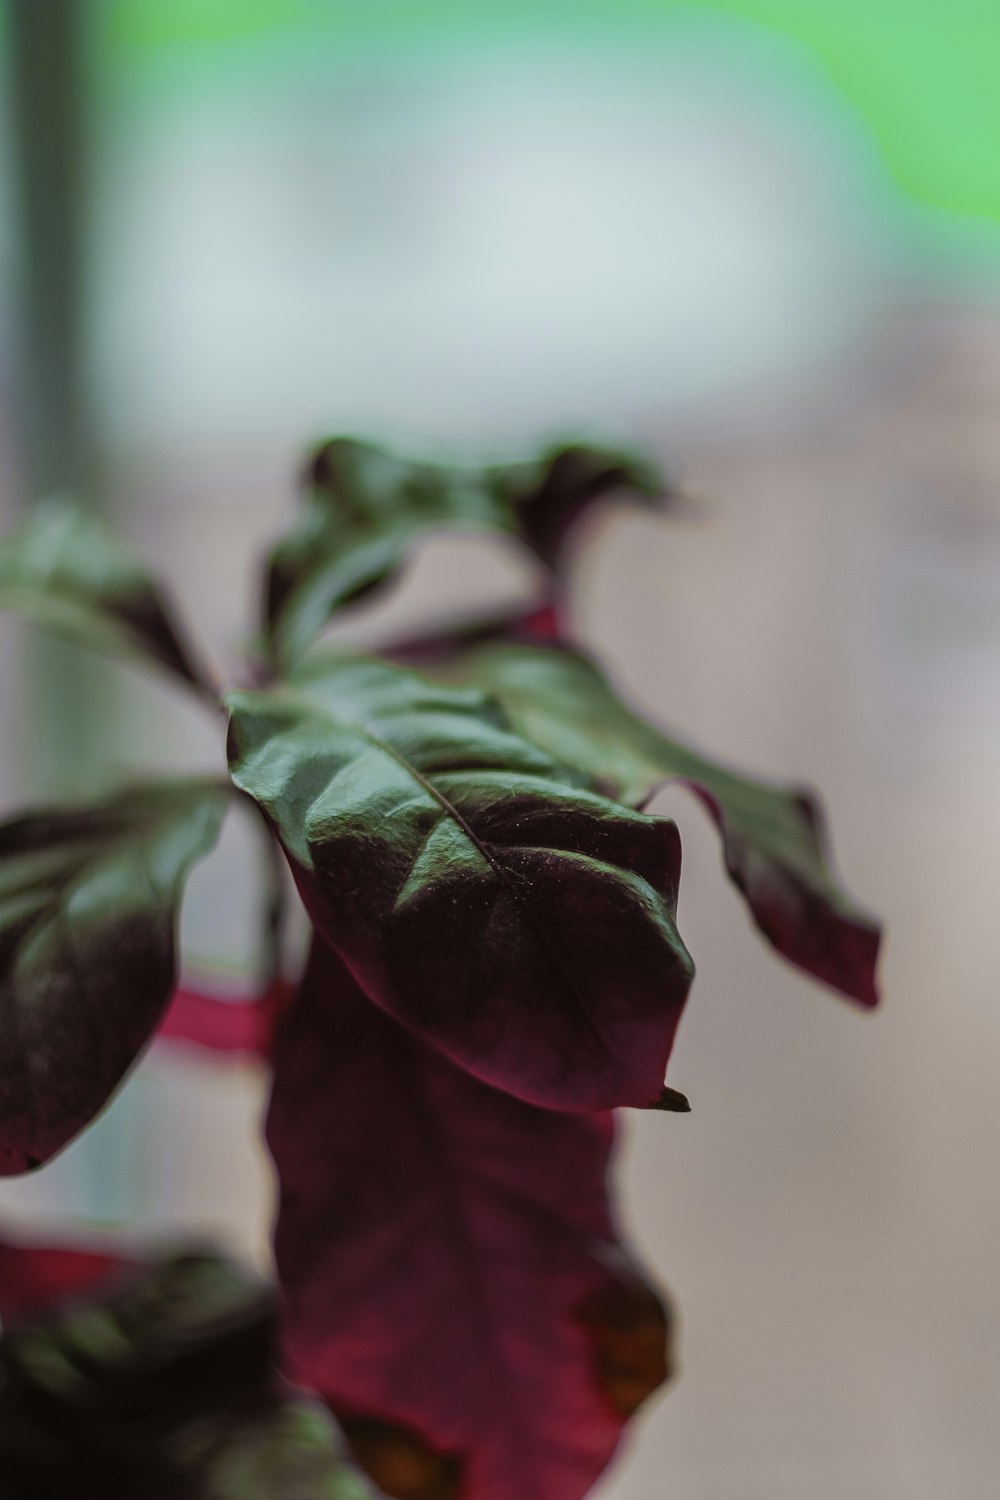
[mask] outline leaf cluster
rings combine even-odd
[[[668,504],[664,483],[643,460],[576,444],[522,464],[473,469],[410,462],[350,438],[321,446],[307,464],[299,516],[265,561],[256,686],[227,692],[229,780],[154,780],[85,807],[35,809],[0,826],[0,1170],[17,1173],[45,1163],[98,1113],[157,1028],[177,983],[176,924],[185,877],[216,840],[229,800],[249,798],[288,866],[314,931],[308,965],[273,1031],[267,1136],[281,1191],[274,1246],[283,1298],[282,1363],[292,1378],[324,1397],[378,1486],[406,1500],[575,1500],[604,1469],[626,1419],[669,1372],[669,1312],[620,1241],[606,1184],[615,1107],[687,1109],[663,1075],[695,971],[676,924],[682,853],[676,825],[645,810],[665,781],[690,787],[719,828],[725,866],[765,939],[798,968],[864,1006],[874,1004],[878,927],[844,894],[829,869],[819,809],[807,793],[747,778],[660,731],[622,702],[597,663],[574,645],[561,609],[572,531],[604,495]],[[40,1463],[38,1412],[55,1400],[65,1429],[118,1461],[185,1473],[209,1495],[269,1495],[271,1450],[316,1449],[315,1416],[268,1387],[274,1321],[241,1282],[234,1324],[211,1263],[169,1262],[96,1311],[4,1345],[12,1468]],[[0,545],[0,604],[90,644],[155,665],[211,705],[219,698],[153,575],[83,507],[50,502]],[[502,535],[534,557],[541,581],[536,607],[521,616],[444,623],[367,655],[330,646],[325,628],[363,595],[392,583],[422,539],[449,527]],[[207,1343],[234,1349],[249,1383],[218,1406],[216,1386],[176,1380],[191,1285]],[[130,1308],[166,1285],[166,1378],[129,1344]],[[341,1494],[307,1479],[295,1494]],[[170,1403],[181,1385],[190,1398],[179,1416]]]
[[[114,1260],[102,1254],[64,1251],[56,1246],[0,1244],[0,1303],[5,1325],[0,1342],[0,1471],[9,1500],[76,1494],[142,1500],[364,1500],[369,1491],[344,1460],[334,1424],[320,1404],[287,1387],[278,1376],[278,1318],[274,1290],[213,1255],[189,1250],[151,1260]],[[25,1260],[35,1297],[24,1301]],[[46,1283],[40,1306],[38,1280]]]

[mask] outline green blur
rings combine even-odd
[[[673,0],[347,0],[109,0],[106,38],[118,62],[132,66],[198,52],[201,61],[224,72],[228,62],[250,49],[287,60],[321,46],[342,65],[365,64],[373,54],[412,49],[414,60],[489,44],[602,49],[610,43],[669,49],[672,37],[695,22],[717,24],[720,53],[737,60],[748,26],[777,34],[802,51],[860,115],[896,183],[915,201],[939,210],[1000,221],[1000,173],[997,169],[1000,113],[997,60],[1000,55],[1000,7],[995,0],[717,0],[713,3],[680,4]],[[825,107],[818,88],[816,109]]]

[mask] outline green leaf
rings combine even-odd
[[[373,1490],[342,1457],[332,1416],[319,1402],[288,1396],[256,1410],[251,1409],[224,1419],[216,1416],[192,1423],[175,1437],[169,1448],[170,1464],[183,1474],[189,1487],[179,1489],[178,1500],[190,1496],[192,1500],[374,1500]]]
[[[372,999],[477,1076],[534,1104],[567,1109],[598,1109],[620,1104],[647,1106],[660,1094],[667,1057],[693,972],[674,922],[681,852],[674,824],[622,808],[592,791],[586,774],[574,773],[511,731],[501,710],[479,692],[443,687],[380,661],[322,654],[305,663],[294,683],[271,693],[232,693],[231,764],[234,782],[258,801],[278,829],[314,924],[336,948]]]
[[[270,555],[264,620],[272,652],[279,662],[291,663],[311,644],[338,609],[393,577],[415,544],[432,532],[456,528],[491,531],[516,537],[550,567],[556,566],[568,532],[588,503],[616,488],[650,498],[662,495],[662,480],[652,467],[627,455],[579,445],[558,449],[535,462],[483,468],[450,467],[402,460],[371,444],[341,437],[322,445],[308,467],[304,508],[298,521]]]
[[[46,1315],[6,1320],[2,1351],[4,1367],[55,1398],[85,1410],[103,1410],[156,1428],[173,1406],[185,1413],[199,1401],[200,1389],[239,1399],[270,1379],[277,1346],[274,1300],[270,1287],[226,1261],[202,1252],[185,1252],[147,1263],[134,1263],[88,1296],[62,1298]]]
[[[23,525],[0,540],[0,608],[14,611],[37,623],[104,651],[151,660],[200,691],[215,696],[194,663],[168,607],[148,571],[97,517],[80,504],[58,496],[41,502]]]
[[[0,1172],[11,1173],[37,1166],[63,1147],[100,1109],[154,1029],[174,987],[176,919],[183,882],[193,863],[214,845],[227,802],[225,789],[201,779],[140,786],[86,808],[41,810],[0,825]]]
[[[819,809],[809,793],[748,778],[710,760],[643,721],[621,702],[597,667],[583,655],[567,648],[500,644],[457,653],[445,669],[449,677],[473,683],[497,697],[517,732],[568,765],[591,776],[608,794],[631,806],[642,806],[665,781],[680,780],[702,799],[720,830],[728,872],[745,897],[759,929],[788,960],[849,997],[868,1006],[876,1004],[875,966],[879,939],[879,926],[840,889],[824,854],[824,832]]]
[[[277,1317],[273,1289],[215,1256],[184,1253],[134,1269],[90,1299],[69,1301],[40,1320],[6,1328],[0,1344],[0,1471],[15,1498],[62,1494],[97,1494],[139,1500],[362,1500],[368,1491],[340,1457],[335,1426],[322,1407],[277,1382]]]

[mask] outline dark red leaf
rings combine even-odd
[[[25,1242],[0,1240],[0,1321],[26,1317],[101,1286],[134,1264],[125,1255],[36,1240]]]
[[[275,1249],[286,1305],[285,1334],[294,1376],[323,1395],[342,1421],[359,1457],[387,1493],[416,1500],[579,1500],[612,1457],[625,1417],[667,1377],[667,1325],[663,1309],[617,1241],[604,1179],[613,1135],[610,1115],[568,1115],[536,1108],[481,1083],[427,1047],[372,1006],[332,951],[317,939],[301,989],[278,1033],[267,1135],[280,1180]]]

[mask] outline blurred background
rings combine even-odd
[[[675,521],[620,507],[579,539],[575,607],[580,629],[648,713],[737,767],[821,788],[846,884],[887,922],[882,1012],[864,1017],[772,959],[723,880],[716,838],[697,805],[670,791],[656,805],[678,819],[686,848],[680,924],[700,970],[669,1078],[692,1096],[693,1115],[629,1118],[622,1150],[625,1222],[681,1306],[683,1380],[639,1427],[599,1495],[616,1500],[917,1500],[992,1492],[1000,1353],[996,956],[1000,738],[1000,11],[977,0],[573,0],[76,0],[10,0],[0,15],[0,503],[7,526],[51,489],[79,489],[155,561],[224,670],[245,639],[259,587],[253,559],[288,516],[302,452],[317,435],[356,431],[432,457],[505,458],[569,435],[649,446],[696,500]],[[159,1044],[92,1131],[37,1177],[2,1184],[0,1211],[20,1221],[201,1232],[264,1262],[271,1182],[254,1134],[264,1088],[260,1071]],[[219,765],[214,732],[167,686],[80,656],[5,619],[0,648],[2,806],[104,787],[129,770]],[[236,989],[255,964],[248,831],[237,824],[191,883],[183,921],[188,962]],[[398,598],[348,622],[351,632],[524,590],[527,575],[502,548],[440,541],[421,552]]]

